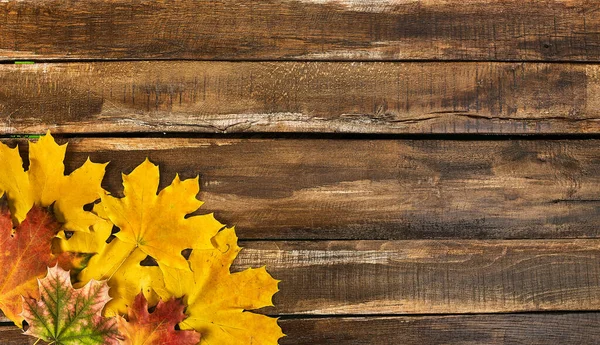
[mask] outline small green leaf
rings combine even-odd
[[[23,297],[23,311],[21,315],[28,322],[29,327],[25,334],[33,336],[55,345],[73,345],[118,344],[118,333],[115,319],[101,316],[101,312],[104,306],[110,299],[106,282],[101,282],[93,280],[80,289],[73,289],[71,282],[69,272],[57,266],[48,269],[47,277],[39,280],[40,300],[27,297]]]
[[[38,139],[43,135],[37,134],[13,134],[15,135],[10,135],[9,138],[14,139]]]

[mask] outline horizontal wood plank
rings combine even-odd
[[[265,265],[274,277],[281,280],[280,291],[274,297],[275,307],[265,308],[263,312],[276,315],[303,314],[330,315],[493,313],[540,311],[591,311],[600,309],[600,240],[521,240],[517,241],[439,240],[421,240],[417,241],[385,241],[241,242],[244,249],[237,259],[234,270]]]
[[[303,344],[320,345],[340,344],[347,345],[387,344],[392,345],[440,345],[444,344],[465,345],[519,345],[523,344],[534,345],[563,344],[597,345],[600,334],[597,326],[600,319],[598,313],[573,313],[571,314],[528,314],[437,316],[407,317],[380,317],[303,319],[281,320],[280,324],[287,336],[279,341],[281,345]]]
[[[595,345],[600,335],[597,325],[600,320],[598,313],[569,313],[567,314],[527,314],[481,315],[428,316],[414,317],[364,317],[342,318],[331,317],[314,319],[280,319],[279,323],[287,336],[280,340],[280,345],[298,345],[302,344],[321,345],[329,345],[335,343],[347,345],[386,344],[423,345],[451,344],[462,345],[502,345],[521,344],[536,345],[561,344]],[[0,326],[0,343],[7,345],[32,345],[34,338],[24,336],[15,326]]]
[[[406,241],[256,241],[239,243],[243,248],[232,268],[233,272],[265,265],[270,273],[280,281],[280,290],[273,298],[275,307],[264,308],[259,312],[277,316],[302,315],[369,315],[494,313],[560,311],[592,311],[600,309],[600,240],[523,240],[519,241],[497,240],[410,240]]]
[[[94,162],[110,162],[104,186],[117,195],[121,190],[121,172],[129,172],[147,157],[162,167],[161,183],[165,187],[178,172],[182,178],[191,178],[200,174],[201,186],[200,198],[205,201],[202,212],[215,212],[218,219],[237,228],[242,239],[415,239],[434,238],[495,239],[598,237],[600,228],[600,140],[524,140],[502,141],[402,140],[222,139],[168,139],[152,138],[138,139],[96,138],[70,140],[67,167],[71,170],[82,164],[89,155]],[[14,146],[15,140],[3,140]]]
[[[266,62],[99,62],[93,63],[47,63],[31,65],[0,65],[0,133],[35,133],[51,128],[57,132],[70,133],[193,132],[214,133],[259,132],[382,133],[473,133],[512,134],[551,133],[600,133],[600,66],[580,64],[488,63]]]
[[[585,0],[526,1],[516,0],[495,1],[481,0],[416,1],[376,0],[280,0],[258,1],[232,0],[193,2],[181,0],[151,1],[100,0],[77,2],[63,0],[41,1],[5,0],[0,3],[0,59],[273,59],[398,60],[405,59],[440,60],[483,60],[598,61],[600,57],[600,14],[594,2]]]
[[[36,338],[29,336],[23,335],[23,331],[15,326],[6,325],[2,325],[0,328],[0,343],[4,345],[35,345]],[[36,343],[39,344],[46,344],[41,342]]]

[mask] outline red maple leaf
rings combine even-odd
[[[9,210],[5,207],[0,207],[0,308],[5,314],[9,318],[20,326],[22,319],[18,314],[21,312],[22,306],[21,296],[38,297],[37,280],[45,275],[48,267],[54,266],[57,260],[57,256],[53,255],[51,249],[51,243],[61,226],[50,212],[43,208],[35,206],[28,213],[26,219],[13,230],[13,224]]]
[[[129,322],[123,318],[119,316],[117,320],[120,333],[125,338],[121,343],[128,345],[154,344],[171,345],[197,345],[200,341],[200,333],[193,331],[186,331],[178,330],[174,327],[186,317],[183,312],[185,307],[183,303],[180,299],[171,299],[166,302],[160,301],[153,312],[149,314],[147,301],[142,292],[136,296],[133,304],[128,311]]]

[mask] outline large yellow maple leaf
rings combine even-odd
[[[107,195],[102,197],[102,204],[107,215],[111,222],[121,229],[115,236],[120,240],[133,246],[165,265],[178,268],[187,268],[188,264],[181,253],[184,248],[207,248],[211,245],[210,240],[223,225],[215,220],[211,215],[203,215],[186,218],[187,215],[197,210],[203,203],[196,198],[199,191],[198,178],[181,181],[177,175],[171,185],[156,194],[159,186],[159,167],[146,160],[129,175],[123,175],[124,198],[117,198]]]
[[[272,305],[272,297],[278,290],[278,281],[272,278],[265,268],[252,269],[230,274],[231,265],[241,249],[237,244],[237,237],[232,227],[219,232],[212,240],[215,247],[209,249],[193,250],[189,258],[192,271],[160,266],[164,273],[165,287],[160,298],[183,297],[187,305],[186,313],[190,316],[180,324],[182,329],[194,329],[202,334],[201,344],[208,345],[262,344],[266,345],[276,344],[283,334],[275,318],[253,313],[248,311]]]
[[[158,192],[159,182],[159,170],[157,166],[146,160],[128,175],[123,175],[124,198],[117,198],[108,194],[103,195],[100,203],[93,208],[99,216],[105,219],[105,223],[99,223],[90,234],[76,233],[68,239],[62,234],[61,248],[66,251],[98,253],[92,258],[79,277],[82,284],[92,279],[100,280],[106,279],[111,287],[110,291],[112,299],[105,310],[106,315],[124,314],[141,290],[152,305],[158,303],[158,291],[164,289],[163,277],[160,268],[156,266],[144,266],[141,262],[149,256],[161,265],[189,270],[189,264],[181,253],[185,249],[201,249],[212,248],[211,238],[224,226],[210,214],[187,217],[203,204],[196,197],[199,191],[198,178],[183,181],[177,176],[169,186]],[[112,223],[120,229],[111,241],[106,241],[110,234]]]
[[[63,223],[63,227],[70,230],[87,232],[99,219],[92,213],[84,210],[83,206],[98,199],[102,189],[101,184],[105,171],[106,164],[93,163],[88,159],[84,164],[69,175],[64,175],[64,159],[67,145],[58,145],[49,133],[41,137],[37,143],[29,143],[29,170],[24,170],[18,147],[12,148],[0,143],[0,161],[2,165],[0,172],[0,197],[6,194],[9,204],[11,214],[16,225],[23,221],[33,206],[47,207],[53,205],[54,215],[59,222]]]
[[[255,344],[274,345],[283,334],[276,319],[247,311],[272,305],[272,295],[278,291],[278,282],[269,275],[264,267],[231,274],[230,267],[240,250],[237,244],[237,237],[233,228],[221,230],[224,226],[214,218],[212,214],[187,217],[203,204],[196,197],[199,191],[198,178],[182,181],[176,176],[172,184],[158,193],[159,179],[158,167],[146,160],[129,175],[123,175],[124,197],[103,196],[101,202],[93,209],[108,223],[96,225],[103,233],[76,233],[69,239],[63,239],[63,249],[79,251],[84,247],[97,252],[79,276],[82,284],[91,279],[107,279],[113,299],[105,308],[105,315],[125,314],[129,306],[133,305],[135,297],[142,291],[150,305],[156,305],[160,299],[167,300],[173,297],[184,297],[188,317],[179,325],[184,329],[194,329],[202,333],[201,344],[220,345]],[[111,224],[115,224],[120,230],[108,244],[105,240]],[[149,255],[159,266],[145,266],[141,264]],[[187,260],[182,252],[186,249],[193,249]]]

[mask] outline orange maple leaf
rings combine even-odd
[[[21,295],[35,297],[37,293],[37,279],[46,273],[47,268],[54,265],[58,258],[51,253],[51,244],[52,240],[61,226],[48,210],[38,207],[33,207],[18,227],[13,230],[11,216],[8,210],[4,206],[0,210],[0,308],[5,314],[9,318],[21,326],[22,317],[18,315],[21,311]]]

